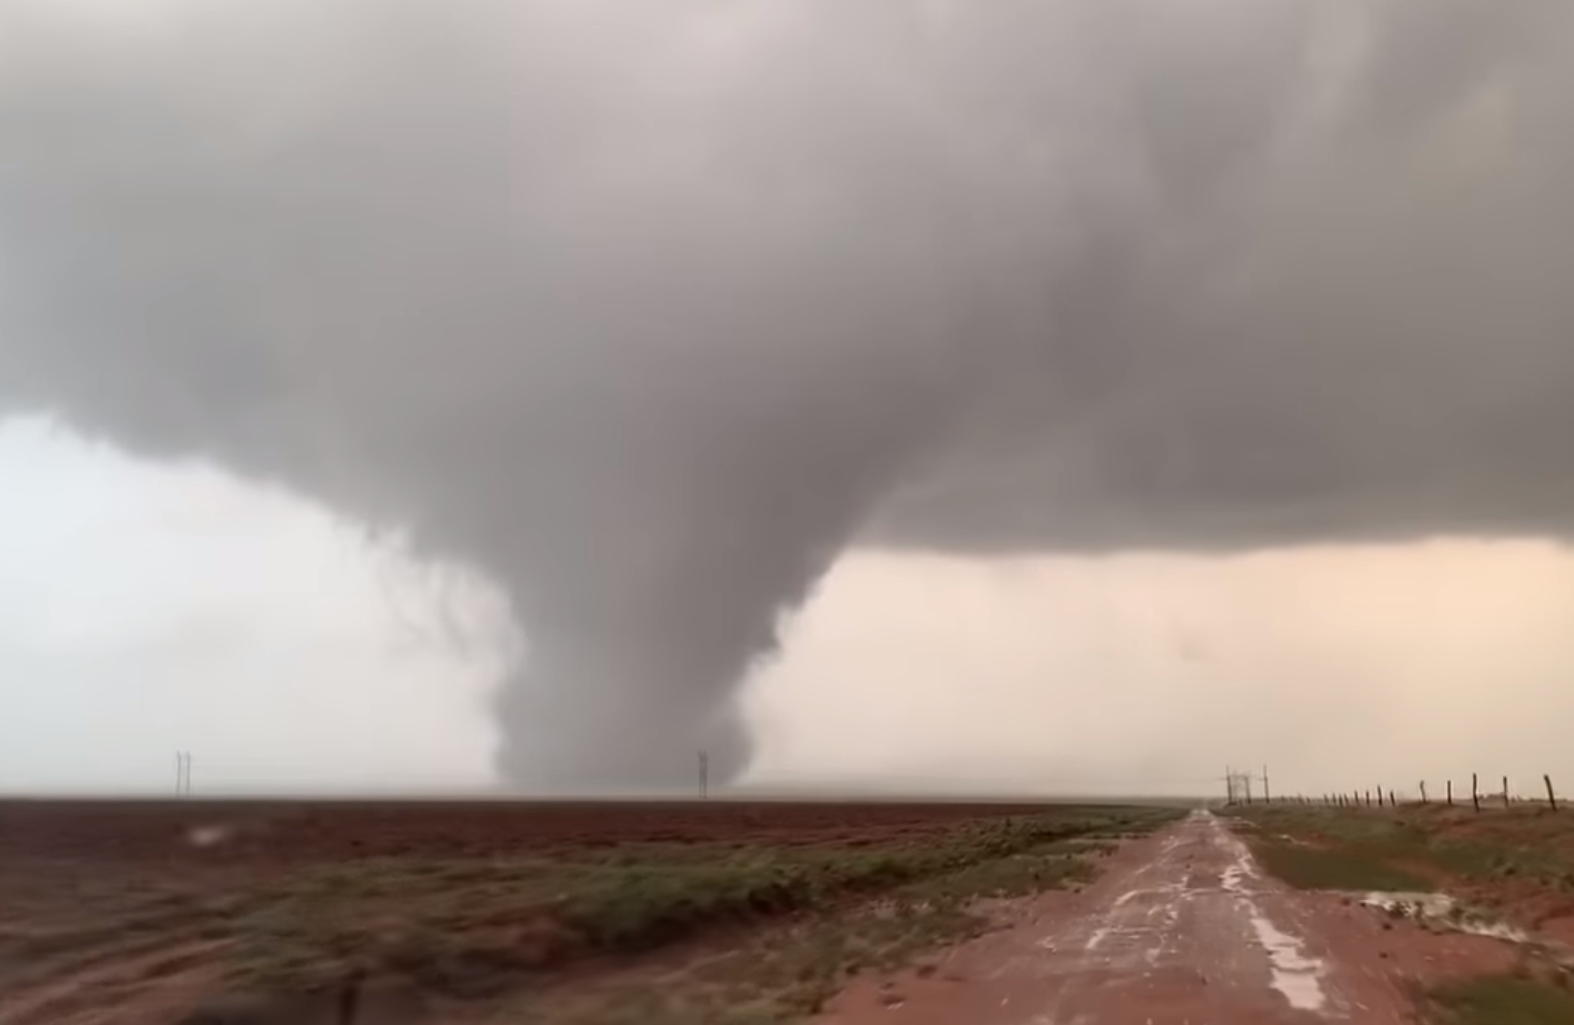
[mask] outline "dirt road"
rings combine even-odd
[[[1078,895],[1046,895],[1013,926],[955,950],[920,975],[861,981],[831,1005],[821,1025],[1132,1025],[1301,1025],[1326,1020],[1371,1025],[1414,1022],[1414,985],[1477,972],[1506,970],[1515,960],[1512,946],[1478,937],[1430,932],[1382,915],[1338,895],[1293,892],[1261,873],[1243,842],[1212,814],[1201,812],[1121,851],[1096,883]]]

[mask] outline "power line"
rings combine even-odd
[[[1228,804],[1244,803],[1249,805],[1253,803],[1253,791],[1254,775],[1249,771],[1239,771],[1227,766],[1225,778]],[[1267,793],[1266,767],[1264,773],[1264,793]]]

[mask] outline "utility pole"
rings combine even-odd
[[[1271,794],[1269,784],[1269,778],[1267,766],[1264,764],[1262,772],[1263,791],[1264,803],[1271,803]]]

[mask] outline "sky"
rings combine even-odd
[[[1009,0],[974,4],[873,0],[443,0],[0,0],[0,418],[47,417],[70,435],[14,434],[4,500],[6,558],[8,693],[46,719],[105,672],[204,698],[142,721],[122,687],[83,739],[59,752],[177,745],[208,716],[207,773],[283,747],[262,735],[262,717],[347,776],[494,781],[525,792],[689,787],[702,749],[718,782],[816,772],[1075,777],[1079,788],[1197,786],[1233,762],[1270,762],[1288,779],[1446,772],[1444,747],[1531,773],[1557,702],[1573,532],[1574,267],[1574,6],[1557,0]],[[81,587],[78,617],[47,595]]]
[[[0,426],[0,747],[0,791],[163,792],[173,785],[175,751],[192,751],[196,784],[207,791],[434,790],[477,787],[487,780],[491,724],[481,701],[502,652],[491,640],[485,650],[446,629],[440,603],[445,594],[430,574],[301,500],[244,483],[209,467],[136,461],[31,417]]]
[[[1550,542],[1450,540],[1401,545],[1305,548],[1212,558],[1132,554],[1109,558],[967,558],[865,551],[844,556],[786,631],[783,653],[753,677],[748,713],[761,745],[746,783],[781,790],[843,785],[871,791],[1009,791],[1063,793],[1213,793],[1226,764],[1267,770],[1284,793],[1394,786],[1415,794],[1419,780],[1512,777],[1532,792],[1542,772],[1574,778],[1565,726],[1573,709],[1574,556]],[[200,792],[453,793],[488,789],[495,730],[486,703],[506,654],[487,587],[432,570],[304,500],[195,463],[168,465],[132,458],[34,417],[0,427],[0,706],[0,788],[8,792],[162,793],[172,787],[174,751],[192,750]]]

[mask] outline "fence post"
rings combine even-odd
[[[1419,787],[1421,798],[1421,803],[1425,804],[1428,803],[1426,785],[1425,781],[1421,781]]]
[[[1549,774],[1543,776],[1547,792],[1549,804],[1553,811],[1557,811],[1557,802],[1552,782]]]
[[[1370,808],[1372,803],[1371,798],[1371,791],[1368,789],[1365,793],[1365,804],[1367,808]]]
[[[1452,807],[1454,803],[1452,785],[1451,779],[1447,781],[1447,791],[1446,798],[1448,806]]]
[[[1509,782],[1507,775],[1503,779],[1503,801],[1505,809],[1510,809],[1510,804]]]
[[[1390,789],[1389,793],[1390,807],[1393,809],[1397,809],[1397,798],[1395,790]]]
[[[1478,784],[1478,774],[1472,773],[1472,799],[1475,811],[1478,813],[1481,811]]]

